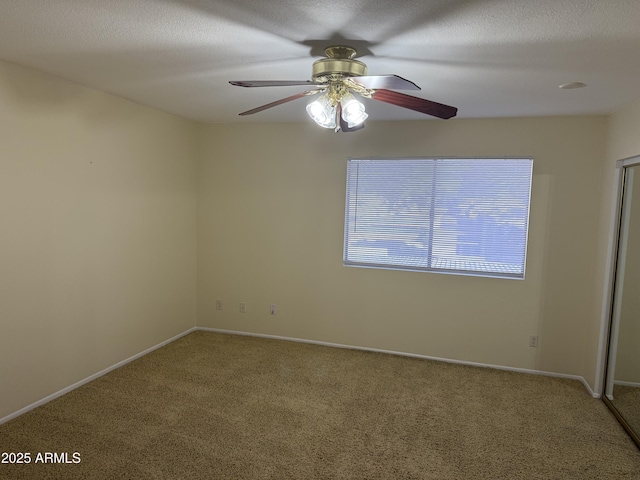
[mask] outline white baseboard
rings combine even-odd
[[[614,381],[614,385],[619,385],[624,386],[640,388],[640,383],[636,382],[618,381]]]
[[[157,349],[162,347],[192,332],[197,330],[197,326],[190,329],[145,350],[133,356],[119,362],[71,385],[41,399],[15,412],[4,417],[0,418],[0,425],[9,421],[31,410],[49,402],[85,384],[110,372]]]
[[[538,375],[578,380],[583,384],[591,396],[595,398],[600,398],[599,394],[595,393],[582,376],[505,366],[466,361],[416,354],[364,347],[290,337],[281,336],[203,327],[194,327],[171,338],[117,363],[39,400],[19,410],[0,419],[0,425],[9,421],[31,410],[47,403],[83,385],[143,356],[176,340],[195,331],[205,331],[217,333],[239,335],[288,341],[326,346],[330,347],[375,352],[423,359],[458,364]]]
[[[565,378],[580,381],[593,398],[600,398],[600,394],[596,393],[582,376],[537,370],[520,368],[466,361],[402,352],[365,347],[341,344],[297,338],[247,332],[204,327],[196,327],[197,330],[217,333],[239,335],[288,341],[348,349],[375,352],[396,355],[450,363],[509,371],[560,378]]]

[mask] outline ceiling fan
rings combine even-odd
[[[364,122],[368,116],[362,103],[357,100],[354,94],[416,111],[443,119],[454,117],[458,108],[397,92],[391,90],[421,90],[416,84],[397,75],[367,75],[367,66],[362,62],[354,58],[357,52],[353,47],[338,45],[325,48],[326,58],[315,61],[312,67],[312,80],[298,81],[229,81],[233,85],[247,87],[292,86],[304,85],[318,87],[261,106],[241,113],[239,115],[250,115],[303,97],[321,94],[317,100],[308,104],[306,109],[311,118],[320,126],[346,132],[356,131],[364,127]]]

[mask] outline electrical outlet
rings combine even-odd
[[[216,310],[221,310],[223,309],[223,305],[221,300],[216,300]]]
[[[241,302],[239,306],[240,313],[246,313],[246,304],[245,302]]]
[[[271,304],[270,307],[270,314],[272,315],[276,315],[277,311],[277,308],[275,304]]]
[[[529,338],[529,346],[532,347],[538,347],[538,336],[536,335],[531,335]]]

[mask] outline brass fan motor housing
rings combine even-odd
[[[363,76],[367,75],[367,67],[363,62],[353,59],[356,54],[356,50],[350,47],[342,46],[333,46],[325,48],[325,53],[328,58],[320,59],[313,63],[312,68],[312,78],[315,80],[323,80],[338,77],[359,76]]]

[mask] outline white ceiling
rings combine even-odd
[[[554,115],[607,114],[640,97],[640,0],[303,0],[11,0],[1,0],[0,5],[0,59],[24,65],[190,119],[206,122],[298,121],[304,119],[304,98],[248,117],[239,117],[237,113],[300,92],[306,87],[241,88],[229,85],[228,80],[309,80],[313,61],[322,57],[324,47],[335,43],[354,46],[372,74],[397,74],[422,86],[422,91],[410,94],[459,107],[458,117],[497,117]],[[369,100],[366,106],[373,119],[408,119],[429,118],[413,111]],[[559,90],[558,85],[574,81],[587,83],[587,89]]]

